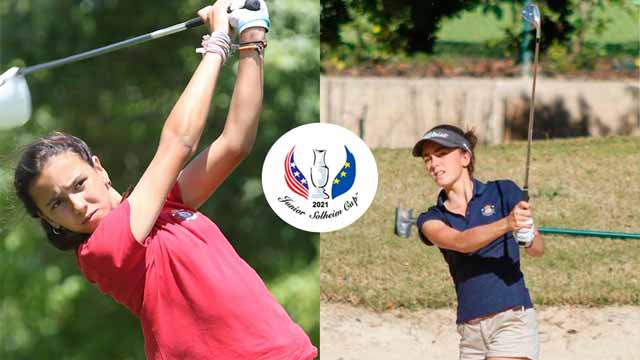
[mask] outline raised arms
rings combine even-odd
[[[217,80],[222,63],[222,59],[220,55],[212,53],[206,53],[185,89],[166,120],[160,138],[158,148],[151,162],[128,199],[131,210],[130,219],[132,233],[137,241],[142,242],[146,237],[153,226],[171,188],[174,183],[179,172],[196,150],[205,125]],[[212,31],[229,32],[228,17],[226,10],[231,0],[219,0],[214,5],[201,9],[197,14],[202,18]]]
[[[194,208],[200,207],[215,191],[224,180],[250,151],[255,141],[259,115],[261,110],[263,95],[263,60],[256,50],[244,50],[239,52],[240,57],[237,77],[228,115],[226,121],[224,129],[219,137],[199,154],[184,170],[180,175],[178,180],[181,191],[183,202]],[[261,27],[250,27],[240,33],[240,42],[260,41],[265,39],[265,29]],[[266,5],[261,1],[262,6],[266,10]]]

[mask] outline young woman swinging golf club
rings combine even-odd
[[[17,194],[31,215],[40,219],[51,243],[59,249],[74,251],[80,268],[85,277],[140,318],[145,341],[147,359],[279,359],[304,360],[314,358],[318,352],[302,329],[294,323],[271,295],[258,275],[237,254],[215,224],[196,210],[207,200],[250,150],[254,142],[262,100],[265,34],[270,24],[266,4],[261,0],[259,11],[250,11],[237,4],[244,1],[219,0],[197,12],[213,33],[204,38],[201,51],[204,55],[194,74],[164,124],[157,151],[138,183],[128,196],[123,196],[113,188],[107,172],[82,140],[72,136],[58,133],[36,140],[25,149],[15,172],[15,186]],[[185,166],[196,149],[204,128],[220,70],[231,52],[230,25],[239,33],[240,41],[237,78],[225,126],[220,136]]]
[[[500,180],[484,183],[473,177],[475,161],[474,149],[477,139],[472,130],[466,133],[457,127],[449,125],[439,125],[428,131],[414,146],[413,155],[423,159],[426,170],[437,185],[442,188],[437,198],[437,203],[419,216],[417,222],[421,239],[428,245],[435,245],[440,249],[447,263],[454,282],[458,301],[457,316],[458,331],[461,337],[460,346],[460,360],[473,360],[538,359],[539,344],[536,314],[520,268],[519,243],[524,247],[526,253],[532,256],[541,256],[544,250],[544,240],[534,228],[532,206],[523,200],[523,193],[515,183],[509,180]]]

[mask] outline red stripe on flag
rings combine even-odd
[[[295,189],[290,183],[289,179],[285,176],[285,180],[287,184],[290,189],[290,190],[306,199],[307,199],[308,195],[300,192],[300,191]]]
[[[300,185],[291,172],[290,163],[291,156],[294,150],[295,146],[291,150],[287,155],[285,159],[285,180],[289,188],[295,193],[305,198],[305,200],[308,196],[308,190],[304,187]]]
[[[290,188],[292,188],[292,190],[296,190],[299,192],[301,192],[306,195],[308,194],[308,190],[302,186],[289,176],[286,175],[285,178]]]

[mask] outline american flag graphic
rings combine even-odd
[[[294,153],[295,145],[287,155],[284,165],[285,167],[285,181],[290,190],[306,199],[308,198],[308,184],[306,179],[295,163],[294,158]]]

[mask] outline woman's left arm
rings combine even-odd
[[[263,95],[263,58],[254,50],[239,51],[239,61],[237,77],[224,129],[220,136],[185,167],[179,176],[178,180],[183,202],[194,209],[199,208],[215,191],[226,178],[249,153],[255,141]],[[257,27],[244,30],[240,37],[240,42],[259,41],[265,39],[265,29]]]
[[[544,239],[542,235],[536,230],[535,229],[535,234],[534,239],[530,247],[526,248],[525,247],[525,252],[529,255],[535,257],[542,256],[544,252]]]

